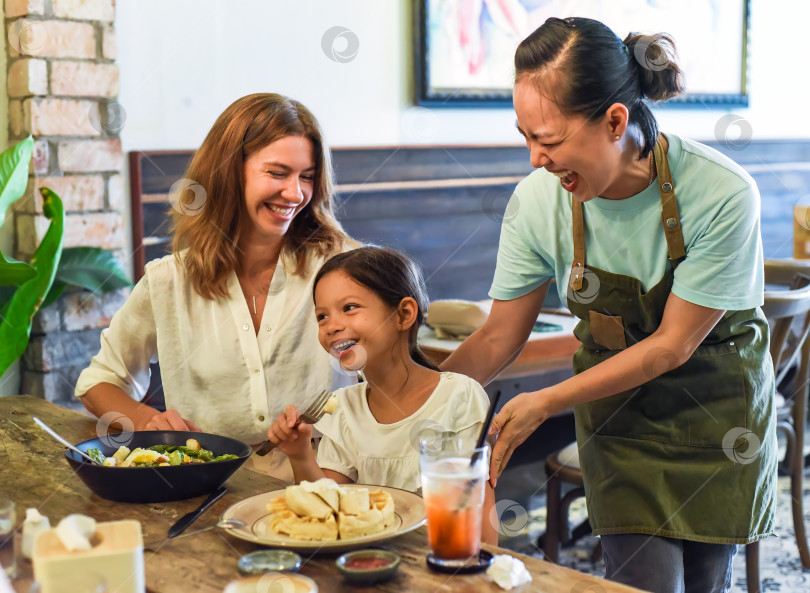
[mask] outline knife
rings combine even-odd
[[[204,512],[228,491],[226,487],[222,486],[211,494],[198,508],[182,517],[169,528],[168,533],[168,538],[173,538],[179,535],[186,529]]]

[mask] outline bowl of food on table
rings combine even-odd
[[[75,447],[95,459],[98,463],[88,461],[75,452],[68,449],[65,453],[68,463],[89,489],[102,498],[118,502],[141,503],[158,503],[191,498],[211,493],[228,480],[250,456],[252,449],[246,443],[221,435],[184,431],[138,431],[129,433],[110,434],[79,443]]]
[[[234,504],[223,513],[222,520],[237,519],[244,522],[244,526],[226,529],[232,536],[265,546],[302,551],[309,553],[339,553],[380,543],[416,529],[425,523],[425,506],[422,498],[415,493],[391,487],[357,484],[338,484],[327,477],[313,482],[303,481],[299,484],[253,496]]]

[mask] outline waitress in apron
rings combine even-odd
[[[535,171],[515,188],[502,226],[490,318],[442,366],[488,383],[514,359],[526,343],[553,278],[561,299],[580,320],[574,333],[583,344],[574,357],[575,377],[551,387],[514,397],[495,418],[492,431],[500,433],[493,450],[490,477],[495,482],[515,449],[549,417],[573,406],[590,523],[602,540],[608,578],[654,592],[727,592],[736,544],[745,544],[773,534],[776,465],[773,365],[768,354],[768,325],[759,307],[763,299],[763,267],[757,187],[745,171],[720,153],[674,134],[662,134],[644,99],[664,100],[683,90],[672,41],[667,35],[631,36],[622,41],[601,22],[582,18],[550,19],[521,43],[516,53],[514,99],[518,131],[525,137]]]

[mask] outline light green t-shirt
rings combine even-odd
[[[673,293],[684,300],[706,307],[727,310],[743,310],[763,304],[763,260],[760,230],[760,196],[754,181],[742,168],[720,153],[706,146],[666,133],[669,144],[668,155],[684,238],[686,257],[675,270]],[[527,294],[551,278],[556,278],[561,303],[567,303],[567,288],[573,256],[571,195],[562,188],[557,177],[542,169],[535,171],[519,184],[509,202],[502,227],[495,275],[489,295],[497,300],[510,300]],[[665,274],[668,257],[666,240],[662,224],[660,194],[656,182],[640,193],[622,200],[595,198],[584,204],[586,265],[638,278],[646,291],[658,283]]]

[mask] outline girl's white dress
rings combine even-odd
[[[489,398],[479,383],[461,374],[443,372],[436,388],[422,407],[409,417],[392,424],[380,424],[369,410],[366,394],[367,382],[338,389],[339,407],[333,415],[324,416],[315,426],[324,435],[319,447],[317,457],[320,467],[341,473],[357,483],[381,485],[415,491],[421,486],[419,467],[419,441],[434,434],[454,432],[474,443],[486,418],[489,405]]]

